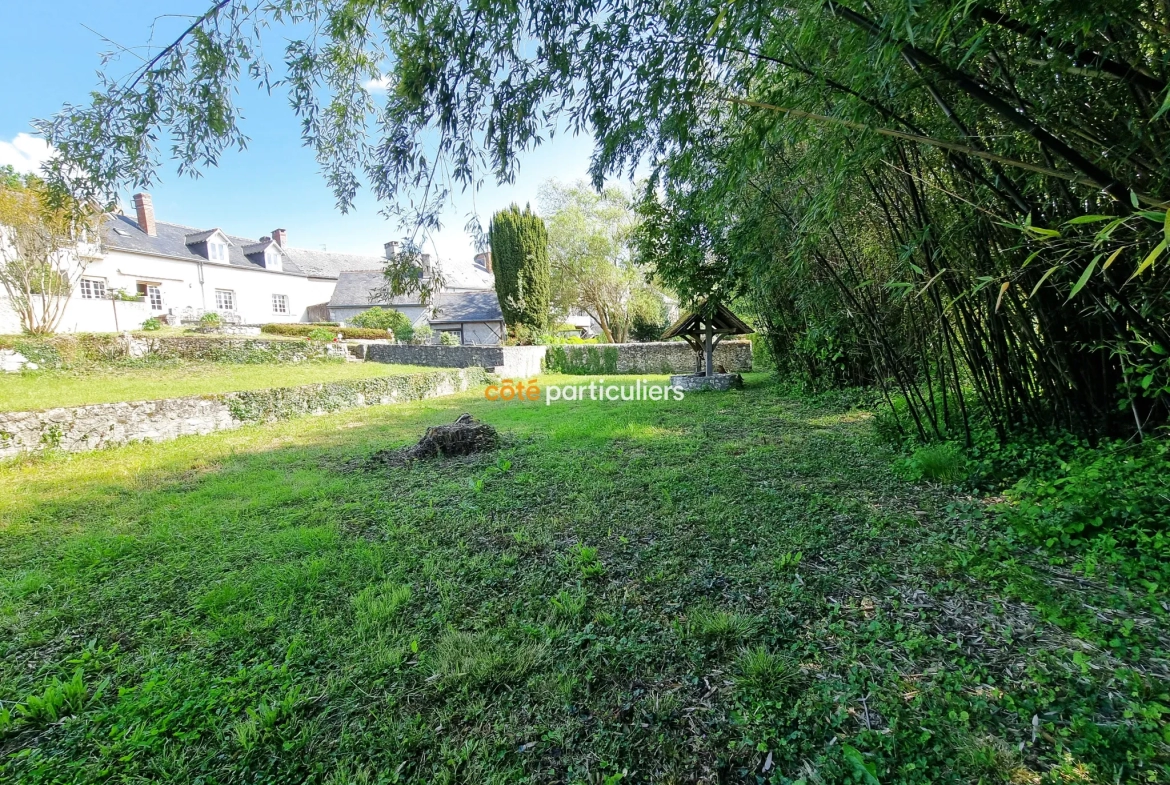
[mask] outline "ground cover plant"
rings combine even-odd
[[[415,366],[321,360],[292,363],[240,364],[156,359],[137,367],[90,366],[82,370],[40,371],[0,375],[0,411],[17,411],[124,401],[146,400],[369,378],[433,371],[436,369]]]
[[[694,395],[674,404],[487,402],[480,393],[278,423],[161,444],[16,462],[0,469],[0,780],[24,783],[107,779],[224,782],[1035,782],[1154,782],[1168,779],[1166,597],[1105,565],[1093,576],[1075,573],[1010,539],[981,500],[942,483],[904,480],[895,453],[875,437],[870,415],[845,396],[798,397],[751,374],[744,392]],[[398,466],[368,462],[377,451],[413,443],[426,426],[451,421],[464,410],[498,428],[504,443],[494,454]],[[952,461],[934,455],[923,464],[946,469]]]

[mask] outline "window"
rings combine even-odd
[[[137,291],[138,295],[146,299],[149,303],[152,311],[163,311],[163,304],[160,286],[156,284],[140,282],[137,285]]]
[[[216,242],[208,242],[208,255],[209,259],[217,261],[227,261],[227,246],[222,243]]]
[[[82,299],[104,299],[106,296],[106,285],[104,280],[94,279],[82,278],[80,282],[80,288]]]
[[[272,309],[274,314],[287,314],[289,311],[288,296],[281,294],[272,294]]]
[[[280,270],[280,256],[279,252],[271,248],[270,248],[265,251],[265,268]]]
[[[219,290],[215,290],[216,309],[220,311],[234,311],[234,292],[229,290]]]

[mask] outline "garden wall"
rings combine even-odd
[[[677,341],[621,344],[569,344],[548,347],[546,362],[548,370],[568,374],[680,374],[693,373],[696,369],[696,354],[686,342]],[[733,341],[727,340],[717,346],[714,355],[716,366],[721,365],[730,373],[742,373],[752,371],[752,346],[750,341]]]
[[[100,362],[148,356],[169,357],[178,359],[242,363],[265,363],[296,362],[328,356],[348,357],[345,345],[308,341],[301,339],[258,339],[216,336],[164,336],[123,333],[59,335],[43,338],[24,336],[0,336],[0,350],[13,350],[44,368],[66,367],[86,362]]]
[[[0,459],[51,448],[77,452],[139,441],[161,441],[183,436],[236,428],[248,422],[264,422],[355,407],[411,401],[453,394],[488,382],[488,375],[476,367],[376,378],[150,401],[124,402],[26,412],[0,413]]]
[[[461,368],[482,368],[504,377],[513,378],[538,376],[548,346],[458,346],[370,344],[350,348],[356,355],[367,361],[395,364],[407,364],[434,367]]]

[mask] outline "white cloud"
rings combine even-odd
[[[386,76],[367,80],[363,85],[366,90],[372,92],[385,92],[391,86],[391,82],[390,78]]]
[[[18,133],[11,142],[0,140],[0,167],[11,165],[18,173],[36,173],[40,171],[41,165],[52,157],[54,153],[46,141],[26,133]]]

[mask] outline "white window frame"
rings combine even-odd
[[[235,301],[234,290],[215,289],[216,311],[235,312]],[[226,301],[226,307],[224,304]]]
[[[91,300],[105,299],[107,295],[107,288],[105,279],[91,278],[86,278],[82,277],[79,282],[79,286],[82,299]]]
[[[164,310],[161,292],[161,284],[144,281],[136,281],[136,288],[140,296],[144,297],[144,301],[149,304],[150,310],[160,312]]]
[[[227,245],[218,241],[208,241],[208,256],[210,260],[227,262]]]
[[[271,294],[272,304],[272,312],[275,314],[283,314],[287,315],[290,311],[289,306],[289,299],[288,295],[282,294]]]

